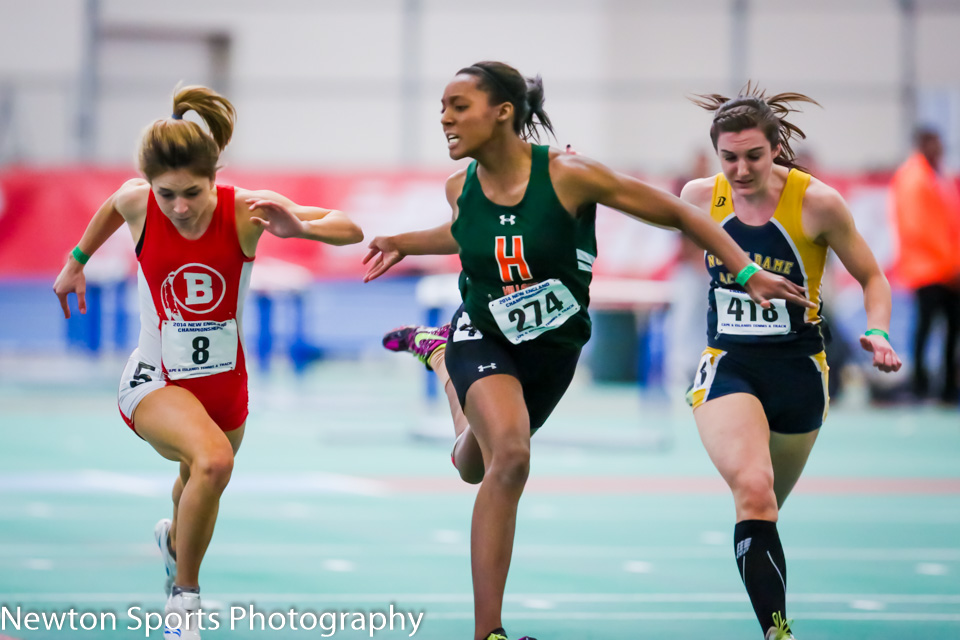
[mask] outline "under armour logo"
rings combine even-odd
[[[500,224],[505,226],[508,222],[511,226],[515,224],[516,215],[512,215],[508,216],[504,215],[500,215]]]
[[[715,205],[715,207],[721,207],[725,204],[726,200],[726,196],[719,196],[717,201]]]
[[[495,363],[491,363],[488,365],[482,365],[478,366],[478,370],[481,374],[485,369],[490,369],[494,370],[497,368]]]

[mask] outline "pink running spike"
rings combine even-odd
[[[398,328],[391,331],[383,337],[383,345],[386,349],[397,352],[406,351],[416,356],[428,369],[432,370],[429,364],[430,357],[438,348],[445,347],[451,330],[450,324],[446,324],[438,328],[413,325]]]

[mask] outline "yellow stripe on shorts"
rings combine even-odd
[[[825,421],[828,413],[830,400],[829,393],[829,367],[827,363],[825,351],[822,351],[814,355],[809,356],[821,374],[821,378],[823,387],[824,401],[824,408],[822,420]]]
[[[701,358],[696,371],[692,391],[692,408],[695,409],[703,404],[709,391],[715,375],[719,361],[726,352],[716,348],[708,347],[702,353]]]

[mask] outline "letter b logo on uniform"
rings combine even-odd
[[[187,295],[184,303],[189,306],[208,303],[212,301],[213,295],[212,278],[210,274],[200,273],[185,273],[183,275],[186,282],[187,290]]]
[[[227,288],[226,280],[221,273],[207,265],[199,263],[188,263],[168,275],[163,284],[162,295],[164,308],[177,309],[197,314],[206,314],[216,309],[224,298]]]

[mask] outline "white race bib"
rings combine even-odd
[[[163,364],[170,379],[195,378],[233,370],[236,365],[238,345],[238,332],[236,320],[231,319],[223,322],[211,321],[163,321],[161,329],[161,353]]]
[[[718,316],[717,325],[717,332],[722,334],[763,336],[772,335],[783,335],[790,332],[790,320],[787,312],[785,299],[770,299],[771,306],[765,309],[751,299],[747,293],[723,288],[715,288],[715,296]]]
[[[516,344],[536,338],[543,333],[557,328],[578,312],[581,307],[567,287],[557,279],[550,279],[490,302],[488,306],[503,335],[512,343]]]
[[[454,332],[452,338],[452,342],[457,342],[473,340],[479,340],[483,338],[483,334],[473,326],[472,322],[467,312],[463,311],[454,327]]]

